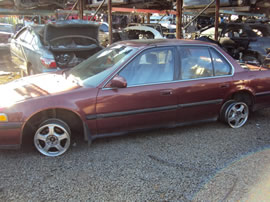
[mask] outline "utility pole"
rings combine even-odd
[[[108,0],[108,5],[107,3],[108,11],[108,17],[109,31],[109,45],[113,44],[112,43],[112,0]]]
[[[215,40],[218,41],[218,32],[219,18],[219,14],[220,4],[220,0],[216,0],[215,13]]]
[[[177,20],[176,27],[176,37],[177,39],[181,39],[182,37],[182,10],[183,0],[177,0],[176,10],[177,14],[177,18],[176,22]]]
[[[79,0],[79,19],[83,20],[84,6],[84,0]]]
[[[147,13],[147,23],[150,24],[150,18],[151,14],[149,13]]]

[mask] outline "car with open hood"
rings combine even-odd
[[[160,32],[156,29],[149,26],[146,26],[138,24],[134,24],[134,25],[129,26],[121,30],[113,30],[112,37],[113,43],[119,41],[127,40],[146,39],[160,39],[164,38],[161,32]],[[100,27],[99,39],[101,44],[105,47],[109,45],[109,35],[107,23],[102,23]]]
[[[70,21],[59,21],[54,24],[38,25],[33,25],[25,27],[18,32],[11,40],[10,47],[11,58],[13,63],[22,70],[23,73],[27,75],[59,70],[65,68],[72,68],[95,53],[102,49],[98,40],[98,32],[99,24],[78,20],[72,20]]]
[[[2,96],[0,102],[0,144],[1,148],[19,147],[29,140],[41,154],[48,156],[58,156],[66,152],[72,143],[74,137],[82,138],[90,143],[97,138],[120,135],[138,131],[161,128],[168,128],[190,124],[220,120],[226,123],[232,128],[240,128],[247,122],[250,112],[270,106],[270,70],[261,67],[251,66],[241,66],[228,54],[215,44],[189,40],[173,40],[160,39],[156,40],[135,40],[118,42],[98,52],[72,69],[29,76],[4,85],[0,86],[0,92]]]

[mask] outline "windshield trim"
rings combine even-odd
[[[104,88],[111,79],[120,71],[128,64],[138,55],[144,50],[147,48],[143,46],[144,47],[136,47],[138,50],[132,55],[124,62],[117,67],[116,66],[115,70],[102,81],[96,86],[99,88]],[[130,47],[132,47],[131,45]]]
[[[103,83],[113,74],[120,68],[118,67],[126,66],[124,65],[137,55],[138,51],[142,50],[141,49],[141,47],[134,46],[127,44],[121,44],[121,45],[132,48],[133,49],[133,53],[124,61],[123,62],[118,64],[114,64],[113,66],[106,70],[112,69],[111,70],[106,76],[96,83],[91,85],[92,84],[88,82],[88,79],[92,77],[91,75],[90,77],[83,79],[83,80],[79,78],[80,80],[80,85],[84,87],[93,87],[97,88]],[[64,76],[67,78],[74,74],[72,74],[72,71],[77,67],[75,67],[63,72]],[[116,43],[106,48],[105,49],[115,46],[120,45]],[[91,56],[89,58],[82,62],[86,62]],[[98,52],[105,50],[103,49]],[[105,69],[104,71],[106,71]],[[93,76],[95,76],[94,74]]]

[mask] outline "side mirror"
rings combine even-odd
[[[122,77],[118,75],[117,75],[108,83],[107,87],[112,88],[125,88],[127,87],[127,83],[125,79],[125,78]]]
[[[270,54],[270,48],[266,48],[267,55],[268,54]]]

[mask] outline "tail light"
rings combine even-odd
[[[42,64],[46,67],[49,68],[57,68],[57,65],[55,60],[53,59],[41,57],[40,59]]]

